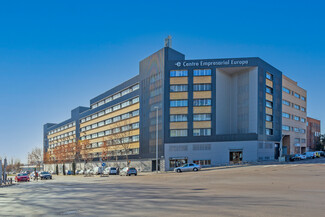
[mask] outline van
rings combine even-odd
[[[316,156],[315,152],[306,152],[302,155],[305,155],[307,159],[312,159],[310,158],[314,159]]]

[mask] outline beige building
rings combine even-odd
[[[306,111],[307,103],[306,101],[307,91],[302,88],[298,86],[298,83],[283,75],[282,78],[282,87],[283,85],[282,94],[282,98],[283,102],[282,109],[282,120],[283,150],[283,154],[286,155],[298,153],[304,153],[307,149],[307,135],[306,131],[307,127],[307,115]]]

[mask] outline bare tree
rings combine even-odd
[[[43,158],[42,153],[42,149],[38,147],[36,147],[31,151],[33,152],[28,153],[28,158],[29,164],[33,164],[37,166],[39,169],[40,171],[40,166],[42,163]]]

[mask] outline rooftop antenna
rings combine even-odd
[[[167,38],[165,38],[165,47],[167,47],[171,48],[172,46],[172,38],[169,34]]]

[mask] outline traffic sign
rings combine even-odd
[[[102,163],[103,168],[106,164],[104,163]]]

